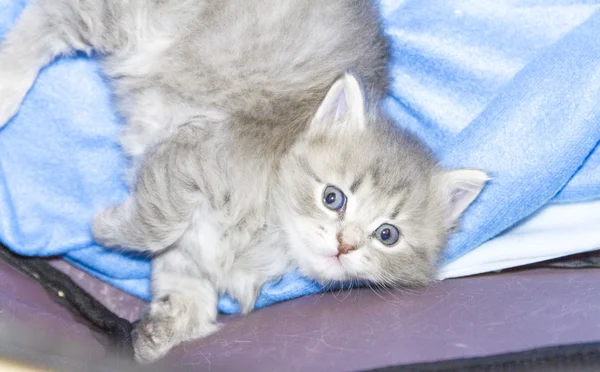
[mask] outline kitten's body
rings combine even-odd
[[[123,142],[126,151],[134,157],[143,154],[147,145],[172,133],[174,127],[198,115],[236,127],[226,131],[226,136],[243,136],[242,143],[247,143],[253,153],[256,145],[269,154],[286,149],[311,116],[334,80],[348,69],[362,77],[374,95],[382,95],[386,86],[387,44],[380,34],[375,12],[368,0],[347,0],[331,2],[312,0],[290,1],[254,1],[228,0],[209,3],[189,0],[184,2],[171,1],[155,2],[161,5],[130,5],[137,14],[123,19],[126,24],[117,25],[116,37],[117,45],[107,45],[106,50],[110,52],[103,60],[104,70],[111,77],[120,103],[119,108],[130,120]],[[178,23],[160,24],[175,17]],[[241,119],[230,123],[230,117]],[[147,113],[149,107],[156,108]]]
[[[94,222],[94,236],[106,245],[159,253],[153,258],[153,302],[138,329],[135,345],[138,360],[153,361],[181,341],[200,337],[215,331],[217,293],[228,293],[241,303],[243,311],[251,311],[260,286],[296,266],[305,274],[320,281],[362,279],[386,283],[414,284],[428,281],[448,231],[462,210],[475,198],[486,178],[480,174],[444,174],[421,145],[386,121],[375,106],[386,90],[387,47],[372,4],[366,0],[225,0],[212,2],[200,0],[104,0],[34,0],[7,38],[0,55],[0,124],[13,115],[40,68],[56,56],[76,50],[100,51],[102,65],[113,86],[119,110],[127,121],[122,138],[123,149],[132,157],[134,173],[132,196],[123,204],[102,212]],[[372,231],[383,222],[396,222],[402,233],[402,241],[389,249],[374,241]],[[334,213],[323,206],[323,186],[335,185],[347,193],[347,207]],[[362,77],[362,91],[351,75],[339,79],[348,70]]]

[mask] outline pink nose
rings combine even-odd
[[[342,237],[340,233],[337,235],[338,245],[338,253],[337,257],[338,257],[343,254],[346,254],[354,250],[356,250],[356,246],[351,245],[344,242]]]
[[[338,246],[338,257],[342,254],[346,254],[356,249],[357,248],[348,244],[343,243],[339,245]]]

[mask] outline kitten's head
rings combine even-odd
[[[280,220],[291,254],[298,264],[301,273],[322,282],[342,280],[365,280],[385,284],[408,286],[427,283],[431,279],[447,236],[456,224],[461,214],[478,195],[488,178],[485,173],[475,170],[459,170],[447,171],[438,167],[431,154],[416,140],[389,122],[375,110],[369,109],[359,83],[352,75],[346,74],[333,85],[302,136],[282,161],[280,169],[275,201]]]

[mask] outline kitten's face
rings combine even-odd
[[[372,135],[334,136],[310,140],[296,146],[294,153],[283,164],[280,198],[286,200],[279,211],[292,253],[303,274],[321,281],[358,279],[389,283],[414,284],[426,281],[431,275],[448,227],[443,221],[444,210],[436,195],[430,190],[434,164],[424,152],[411,153],[384,146],[391,141],[375,141]]]
[[[386,123],[377,123],[380,119],[364,113],[363,107],[354,110],[353,106],[360,105],[363,101],[359,86],[350,75],[342,80],[341,92],[334,92],[336,99],[323,101],[328,110],[320,108],[307,133],[294,147],[288,156],[282,161],[276,199],[276,207],[293,257],[304,275],[322,282],[344,280],[365,280],[373,282],[406,286],[426,283],[434,273],[438,257],[450,229],[460,214],[477,195],[486,179],[482,172],[474,171],[445,172],[439,169],[429,154],[419,143]]]

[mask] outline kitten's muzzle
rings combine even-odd
[[[338,254],[335,256],[339,258],[342,254],[346,254],[357,249],[357,245],[347,244],[345,241],[342,233],[338,233],[337,235],[338,245]]]

